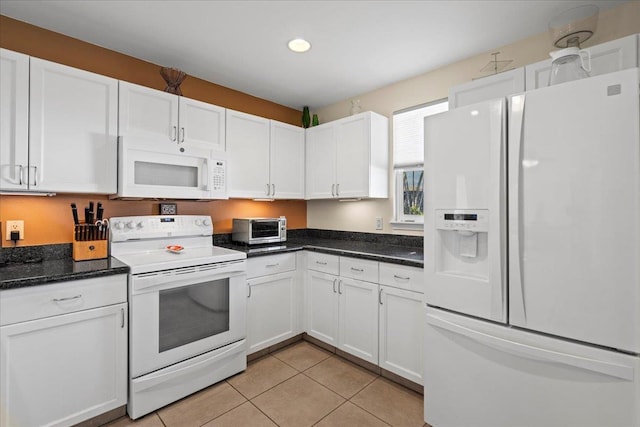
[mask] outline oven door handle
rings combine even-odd
[[[215,269],[209,269],[192,272],[168,271],[156,274],[140,275],[133,276],[132,281],[132,294],[134,295],[143,293],[152,292],[185,286],[202,282],[204,278],[207,281],[213,281],[228,278],[243,276],[246,274],[244,270],[240,270],[234,268],[229,270],[226,269],[219,271]]]
[[[139,392],[160,386],[165,383],[181,376],[186,371],[200,370],[213,364],[218,363],[228,355],[233,353],[237,353],[239,348],[247,345],[244,339],[235,343],[228,345],[225,351],[211,355],[204,354],[202,359],[194,363],[193,359],[181,363],[186,363],[186,366],[176,367],[175,366],[160,370],[160,371],[146,375],[141,378],[132,380],[132,387],[134,392]]]

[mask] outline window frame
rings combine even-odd
[[[390,222],[393,229],[418,230],[422,230],[424,226],[424,215],[418,215],[404,214],[404,187],[403,176],[405,172],[420,170],[424,173],[424,162],[410,165],[404,164],[400,165],[396,165],[396,159],[394,158],[393,170],[394,184],[394,219]],[[433,112],[424,116],[425,117],[443,112],[448,110],[448,98],[443,98],[427,103],[418,105],[400,110],[393,113],[393,116],[404,113],[427,107],[431,107],[446,104],[446,110]],[[392,149],[395,150],[396,141],[394,128]],[[424,190],[424,181],[426,177],[423,174],[423,192]]]

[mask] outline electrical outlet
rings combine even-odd
[[[381,217],[377,217],[375,218],[376,222],[376,230],[382,230],[383,228],[383,218]]]
[[[11,221],[6,221],[6,240],[11,240],[11,232],[14,231],[18,231],[19,233],[19,240],[23,240],[24,238],[24,221],[22,220],[13,220]]]

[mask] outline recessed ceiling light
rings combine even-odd
[[[292,40],[288,42],[288,48],[293,51],[298,53],[302,53],[307,51],[311,48],[311,44],[307,41],[303,39],[299,38]]]

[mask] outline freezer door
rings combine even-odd
[[[426,422],[437,427],[467,426],[482,427],[628,427],[640,425],[640,357],[574,343],[434,309],[426,308],[425,345],[424,401]]]
[[[532,91],[512,99],[509,128],[509,283],[510,323],[521,327],[594,344],[640,353],[640,153],[638,69],[632,69]]]
[[[506,138],[505,99],[498,99],[455,109],[448,112],[426,118],[424,127],[425,145],[425,226],[424,234],[425,252],[425,301],[430,305],[500,322],[506,322]]]

